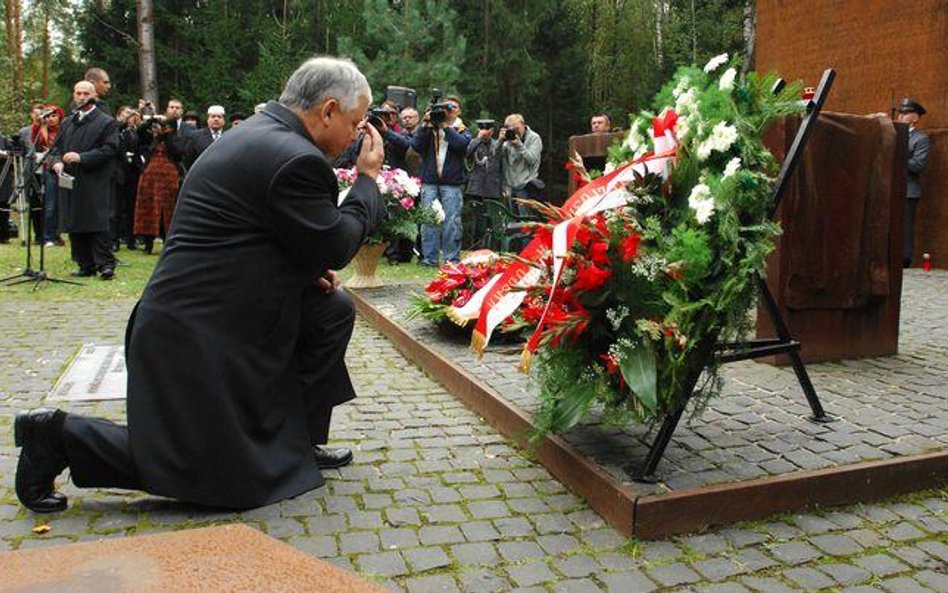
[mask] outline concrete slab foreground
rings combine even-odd
[[[18,551],[0,554],[0,590],[21,593],[77,593],[99,591],[121,592],[288,591],[315,591],[339,593],[383,593],[385,589],[354,574],[311,556],[245,525],[235,524],[222,526]]]

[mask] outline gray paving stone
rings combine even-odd
[[[534,529],[531,523],[522,517],[511,517],[509,518],[502,518],[494,520],[494,525],[503,538],[508,538],[525,537],[535,535]]]
[[[512,587],[507,579],[494,573],[493,571],[485,569],[474,569],[472,570],[462,571],[457,577],[462,590],[466,593],[501,593],[505,591],[509,591]]]
[[[549,555],[560,555],[580,548],[581,544],[576,538],[571,535],[565,534],[559,534],[555,535],[546,535],[538,537],[536,541]]]
[[[419,544],[418,533],[414,529],[406,528],[385,528],[378,531],[382,548],[387,550],[408,548],[417,546]]]
[[[886,529],[882,532],[890,539],[897,542],[902,542],[916,540],[925,537],[925,533],[920,530],[910,523],[906,522],[901,522],[891,527]]]
[[[522,560],[534,558],[543,558],[546,554],[535,542],[501,542],[496,546],[501,557],[510,562],[518,562]]]
[[[406,580],[405,585],[408,593],[461,593],[454,579],[448,575],[434,575],[432,576],[410,578]]]
[[[353,532],[345,532],[340,534],[339,539],[340,552],[343,554],[370,553],[379,552],[381,548],[378,535],[374,532],[366,531],[357,531]]]
[[[783,571],[783,577],[795,583],[805,590],[816,590],[833,586],[834,582],[832,578],[812,568],[804,567],[798,567]]]
[[[883,580],[880,584],[885,590],[891,593],[931,593],[932,590],[927,587],[923,586],[917,581],[909,577],[901,576]]]
[[[431,545],[459,543],[464,541],[464,537],[459,528],[455,526],[429,526],[422,527],[419,531],[419,538],[423,545]]]
[[[945,544],[938,541],[925,541],[917,543],[917,547],[942,562],[944,566],[948,567],[948,545]]]
[[[948,573],[944,572],[948,570],[948,566],[942,565],[937,572],[933,570],[924,570],[914,575],[914,578],[924,585],[929,587],[936,591],[948,591]]]
[[[775,558],[782,563],[790,565],[796,565],[805,563],[820,557],[820,552],[812,546],[807,543],[796,541],[786,543],[776,544],[772,546],[771,551]]]
[[[521,587],[527,587],[555,580],[556,576],[545,563],[538,561],[535,561],[509,567],[507,569],[508,574],[512,581]]]
[[[696,570],[708,580],[716,582],[725,580],[744,571],[741,564],[729,558],[712,558],[710,559],[696,561],[692,563],[693,568]]]
[[[876,576],[883,577],[903,572],[909,569],[907,565],[887,554],[881,553],[854,558],[852,560],[855,564],[865,569]]]
[[[834,556],[850,556],[861,552],[863,548],[858,542],[844,535],[832,534],[827,534],[823,535],[818,535],[808,538],[808,541],[825,553]]]
[[[725,551],[728,547],[727,541],[721,535],[715,534],[704,534],[681,538],[680,543],[693,551],[694,553],[706,555],[714,555]]]
[[[891,547],[888,551],[891,555],[895,556],[904,562],[915,568],[929,568],[934,566],[937,561],[922,550],[918,548],[910,546]]]
[[[658,589],[658,585],[648,578],[641,571],[627,571],[629,572],[610,573],[606,573],[599,576],[609,593],[628,593],[633,592],[649,593]]]
[[[461,524],[461,530],[466,540],[471,542],[488,541],[494,541],[498,540],[502,537],[492,523],[484,521],[472,522]]]
[[[872,578],[872,574],[868,571],[862,568],[848,564],[835,563],[819,564],[819,570],[827,574],[837,583],[841,585],[852,585],[864,582]]]
[[[498,564],[499,556],[495,548],[492,544],[485,542],[454,545],[451,548],[451,552],[457,562],[462,565],[477,566],[492,566]]]
[[[681,563],[674,563],[667,565],[654,567],[647,569],[648,576],[653,580],[664,586],[669,587],[697,582],[701,580],[701,576],[694,571],[685,564]]]
[[[451,561],[443,550],[439,547],[423,547],[403,550],[401,553],[411,568],[412,574],[422,573],[433,569],[446,567],[451,565]]]
[[[571,578],[585,577],[598,571],[599,565],[595,559],[589,555],[581,554],[583,555],[570,556],[563,558],[557,558],[552,561],[552,567],[565,576]]]
[[[431,523],[460,523],[466,521],[467,517],[461,507],[453,504],[447,505],[435,505],[426,507],[421,513]]]
[[[742,578],[742,583],[749,587],[751,590],[763,593],[792,593],[799,589],[790,587],[784,583],[772,577],[760,577],[746,576]]]
[[[702,586],[695,589],[695,593],[749,593],[751,590],[738,583],[718,583],[716,584]]]
[[[474,519],[496,519],[510,516],[510,510],[504,501],[476,501],[467,503],[468,511]]]

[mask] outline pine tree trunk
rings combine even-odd
[[[152,0],[137,0],[137,15],[139,46],[139,59],[140,81],[143,98],[152,103],[157,109],[159,104],[156,70],[153,22],[153,7]]]

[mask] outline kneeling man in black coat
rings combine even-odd
[[[309,59],[292,75],[281,98],[210,146],[185,179],[162,256],[129,320],[126,336],[128,426],[58,411],[38,410],[15,418],[15,442],[21,448],[15,487],[21,503],[37,513],[66,509],[66,497],[55,491],[54,479],[67,467],[76,486],[130,488],[215,507],[252,508],[292,497],[324,484],[319,467],[338,467],[351,461],[351,451],[325,449],[332,407],[356,396],[343,359],[355,320],[352,302],[337,286],[334,270],[345,266],[386,213],[375,182],[383,161],[382,140],[372,126],[365,126],[365,140],[357,162],[360,176],[341,205],[330,161],[355,140],[372,95],[366,79],[351,61],[324,57]]]

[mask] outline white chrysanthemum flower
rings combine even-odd
[[[606,175],[610,173],[615,170],[615,163],[611,162],[607,162],[603,170],[603,175]]]
[[[728,53],[723,53],[712,58],[704,67],[704,71],[708,73],[712,72],[721,65],[728,61]]]
[[[715,203],[709,187],[703,183],[698,183],[693,189],[688,199],[689,205],[695,212],[695,217],[699,224],[705,224],[710,218],[714,211]]]
[[[737,128],[723,121],[715,125],[710,136],[699,144],[696,150],[696,155],[699,160],[706,160],[713,151],[726,152],[738,138],[738,133]]]
[[[439,224],[444,222],[445,218],[445,212],[443,207],[439,200],[434,200],[430,206],[435,213],[437,220]]]
[[[697,110],[697,98],[695,89],[692,88],[679,95],[676,99],[674,110],[681,116],[686,116]]]
[[[727,164],[724,170],[722,178],[725,179],[730,177],[737,173],[737,172],[741,167],[741,161],[739,157],[733,157]]]
[[[719,90],[730,92],[733,88],[737,72],[734,68],[728,68],[725,72],[721,77],[719,83]]]

